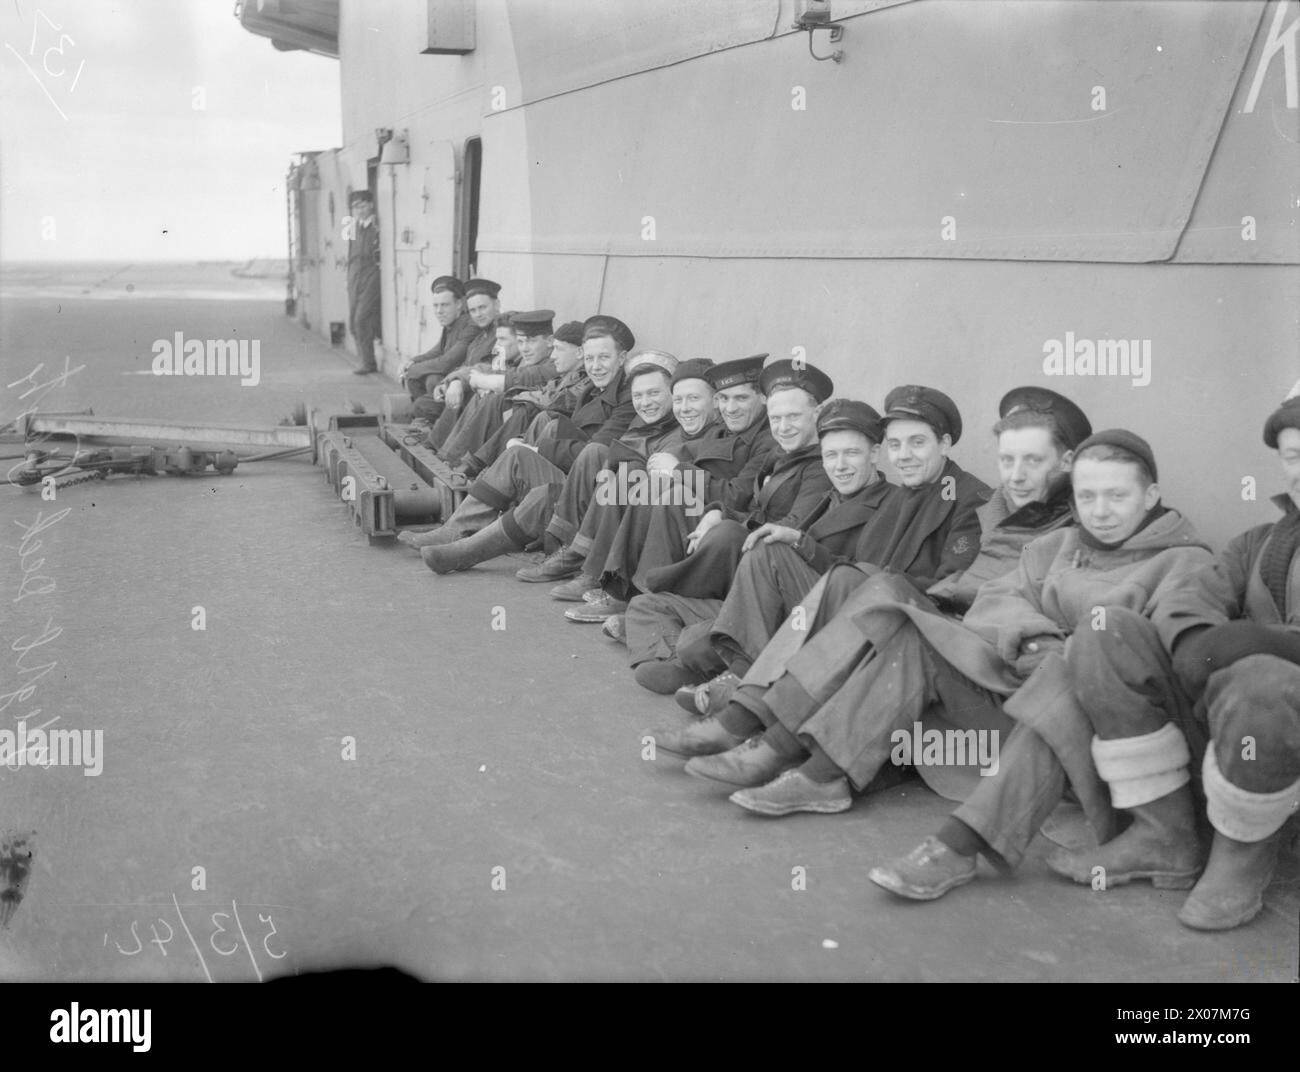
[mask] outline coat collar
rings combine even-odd
[[[824,535],[862,526],[866,521],[895,490],[895,486],[889,482],[878,471],[874,481],[848,496],[842,496],[834,490],[827,496],[822,505],[810,515],[811,524],[804,526],[810,530],[815,527],[817,534]]]

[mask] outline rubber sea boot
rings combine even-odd
[[[1280,832],[1258,842],[1250,843],[1237,841],[1216,830],[1207,868],[1177,915],[1179,920],[1192,929],[1211,931],[1232,929],[1253,919],[1263,909],[1263,896],[1275,870],[1281,838]]]
[[[471,496],[467,496],[443,525],[429,533],[411,534],[410,539],[402,539],[405,533],[398,537],[405,543],[417,549],[445,545],[475,533],[491,524],[499,516],[499,511]]]
[[[1185,785],[1166,796],[1132,808],[1133,822],[1124,832],[1098,848],[1079,850],[1056,849],[1045,861],[1052,870],[1081,884],[1091,885],[1095,877],[1103,877],[1106,889],[1146,878],[1157,888],[1188,889],[1192,887],[1201,868],[1202,852],[1196,833],[1194,802],[1190,787]],[[1094,868],[1105,869],[1098,875]]]
[[[1177,916],[1182,923],[1197,930],[1226,930],[1248,922],[1262,910],[1264,894],[1276,865],[1284,825],[1300,806],[1300,780],[1276,791],[1253,792],[1231,783],[1219,770],[1214,744],[1207,749],[1202,771],[1208,817],[1215,831],[1208,867]]]
[[[470,536],[439,546],[424,547],[421,551],[422,560],[434,573],[443,574],[468,569],[475,565],[509,552],[522,549],[520,544],[507,534],[501,521],[497,520]]]
[[[1090,885],[1098,879],[1108,888],[1144,878],[1158,888],[1191,889],[1204,859],[1196,832],[1195,807],[1189,784],[1190,752],[1182,732],[1172,723],[1165,723],[1160,729],[1145,734],[1109,739],[1094,737],[1091,750],[1098,775],[1109,784],[1113,806],[1133,813],[1133,822],[1124,832],[1099,847],[1081,850],[1057,849],[1045,861],[1052,870],[1081,884]]]

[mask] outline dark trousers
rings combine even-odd
[[[448,463],[455,464],[466,454],[479,449],[503,424],[504,399],[498,392],[482,395],[475,395],[458,411],[447,410],[435,423],[430,433],[430,441]]]
[[[725,669],[725,665],[718,661],[708,635],[721,601],[680,596],[674,593],[643,593],[631,599],[625,618],[625,623],[630,665],[634,667],[646,661],[662,661],[677,658],[682,665],[711,677]]]
[[[503,418],[501,426],[487,438],[481,447],[472,450],[470,461],[477,469],[482,470],[495,462],[506,449],[506,445],[511,439],[520,438],[534,445],[556,419],[531,405],[516,403]]]
[[[723,660],[730,664],[740,661],[745,669],[755,661],[789,614],[810,592],[820,575],[787,544],[769,544],[760,542],[741,557],[729,591],[715,622],[713,633],[713,642]]]
[[[591,442],[584,446],[571,466],[547,529],[547,533],[560,545],[567,546],[572,543],[594,497],[598,474],[605,468],[609,455],[609,447],[603,443]]]
[[[666,591],[693,598],[725,599],[742,556],[741,547],[748,536],[747,528],[735,520],[723,520],[713,527],[696,546],[694,552],[675,564],[639,572],[643,578],[642,588],[652,592]]]
[[[351,317],[351,330],[356,342],[358,355],[364,368],[372,370],[378,369],[374,352],[374,344],[381,332],[381,310],[377,300],[372,303],[364,303],[361,308],[353,309]]]

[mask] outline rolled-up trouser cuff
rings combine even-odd
[[[578,529],[570,522],[554,514],[546,529],[546,533],[554,538],[563,546],[570,546],[577,535]]]
[[[505,511],[511,508],[514,504],[512,497],[507,493],[501,491],[486,480],[481,478],[471,485],[468,495],[499,511]]]
[[[1191,757],[1185,737],[1173,723],[1167,723],[1158,730],[1138,736],[1107,739],[1093,737],[1092,754],[1098,775],[1109,784],[1113,806],[1117,808],[1129,809],[1150,803],[1167,795],[1191,781],[1187,767]]]
[[[1232,784],[1219,772],[1214,747],[1206,749],[1202,772],[1209,820],[1217,831],[1234,840],[1247,843],[1259,842],[1273,835],[1300,806],[1300,779],[1279,791],[1266,793],[1250,792]]]
[[[519,524],[514,515],[514,510],[510,509],[503,513],[499,519],[506,536],[521,549],[527,546],[535,537],[526,532]]]

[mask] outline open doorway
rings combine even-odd
[[[465,144],[462,175],[462,193],[458,231],[460,240],[456,267],[461,278],[468,279],[477,274],[480,189],[482,166],[482,150],[481,137],[468,138]]]

